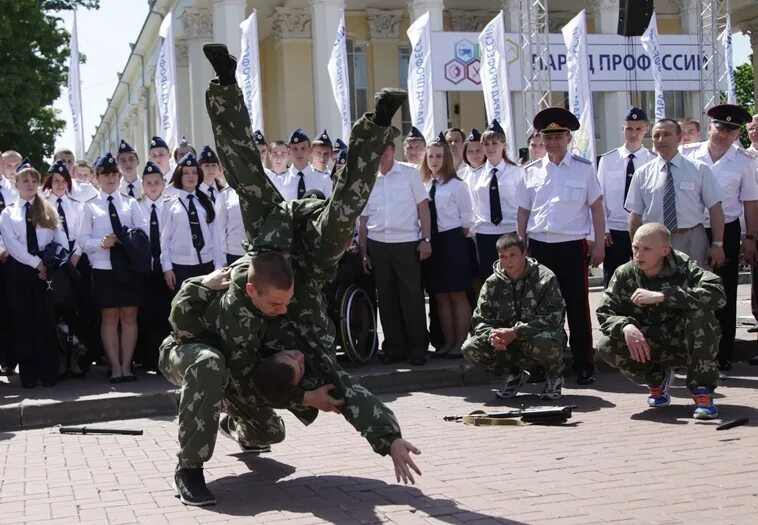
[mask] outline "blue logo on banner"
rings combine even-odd
[[[455,43],[454,47],[455,51],[455,56],[458,60],[464,64],[468,64],[477,58],[477,44],[468,40],[462,40]]]

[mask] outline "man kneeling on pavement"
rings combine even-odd
[[[716,359],[721,331],[714,312],[725,305],[725,293],[720,277],[702,268],[686,255],[671,248],[671,236],[668,229],[660,223],[647,223],[637,229],[632,242],[633,260],[619,267],[612,277],[596,312],[604,335],[598,343],[598,350],[604,360],[634,382],[647,385],[649,389],[648,403],[649,407],[664,407],[670,404],[670,390],[676,368],[687,368],[686,381],[696,404],[693,417],[697,419],[712,419],[719,416],[712,397],[718,378]]]
[[[497,393],[498,398],[512,398],[529,379],[527,368],[536,364],[545,369],[546,383],[540,399],[557,399],[561,397],[563,378],[563,351],[566,345],[565,322],[565,304],[555,275],[548,269],[527,256],[525,242],[514,233],[501,235],[496,244],[498,259],[493,265],[494,273],[485,282],[481,290],[477,306],[472,318],[473,334],[464,344],[461,350],[468,361],[482,366],[488,372],[505,378],[504,388]]]

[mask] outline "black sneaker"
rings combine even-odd
[[[257,445],[250,445],[244,444],[239,441],[236,425],[232,417],[231,418],[228,414],[222,413],[219,419],[219,431],[224,435],[237,443],[245,454],[252,454],[259,455],[259,454],[271,452],[271,447],[269,444]]]
[[[216,504],[216,499],[208,489],[205,482],[202,467],[196,468],[180,468],[175,472],[174,483],[174,487],[181,502],[186,505],[193,506],[204,506]]]

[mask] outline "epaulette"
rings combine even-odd
[[[93,200],[99,198],[99,193],[95,195],[86,200],[85,203]]]
[[[614,153],[618,151],[618,148],[614,148],[614,149],[608,151],[602,154],[601,153],[601,157],[603,157],[612,153]]]
[[[745,156],[746,156],[752,160],[758,160],[758,153],[755,153],[747,150],[743,148],[737,148],[738,153],[740,153]]]
[[[135,198],[127,194],[120,192],[119,192],[121,196],[127,198],[131,199],[135,199]]]
[[[73,198],[69,195],[68,196],[69,200],[73,201],[74,202],[80,203],[81,201],[78,200]]]
[[[537,163],[541,161],[543,159],[536,159],[523,166],[524,169],[528,168]]]
[[[695,142],[697,143],[693,143],[681,145],[681,151],[683,154],[683,152],[700,148],[703,143],[704,142]]]
[[[577,155],[572,155],[572,158],[577,161],[583,163],[587,164],[592,165],[592,162],[589,160]]]

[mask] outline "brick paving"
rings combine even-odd
[[[691,420],[691,402],[679,376],[674,391],[674,405],[653,411],[645,406],[643,390],[612,373],[603,373],[593,388],[577,389],[569,382],[563,402],[579,405],[570,425],[559,427],[476,427],[442,421],[443,415],[467,413],[481,407],[496,409],[505,405],[494,399],[488,385],[383,396],[399,417],[406,437],[423,450],[417,461],[423,473],[416,486],[397,485],[390,460],[374,454],[366,442],[336,414],[322,414],[314,424],[306,428],[285,412],[288,438],[260,459],[242,456],[234,443],[220,435],[213,459],[207,464],[206,477],[219,505],[202,509],[183,507],[170,487],[174,465],[176,423],[172,417],[105,422],[96,426],[144,429],[143,437],[61,435],[51,428],[0,434],[0,524],[95,523],[110,524],[281,523],[286,525],[383,523],[402,524],[591,524],[598,523],[659,524],[754,524],[758,515],[758,464],[756,428],[758,421],[758,368],[740,364],[717,394],[723,418],[751,417],[749,425],[718,433],[714,423]],[[506,405],[538,403],[528,391]]]

